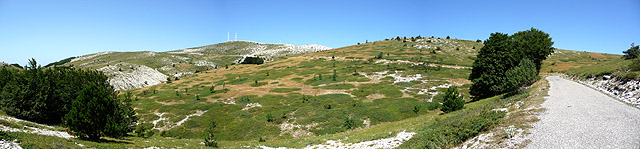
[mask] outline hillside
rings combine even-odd
[[[530,123],[537,121],[528,116],[537,109],[529,107],[541,103],[547,84],[537,83],[523,94],[514,96],[500,96],[467,103],[464,110],[444,114],[439,109],[444,90],[450,86],[457,86],[465,100],[469,101],[470,82],[467,78],[477,51],[484,45],[480,42],[453,39],[411,38],[393,39],[372,42],[307,54],[285,54],[286,58],[275,58],[272,62],[258,65],[252,64],[238,64],[201,71],[192,75],[180,76],[180,79],[121,92],[121,96],[131,93],[135,99],[132,104],[140,120],[140,125],[149,126],[144,132],[151,138],[131,136],[123,140],[107,138],[117,143],[99,143],[74,139],[66,139],[25,133],[17,136],[25,144],[49,146],[51,142],[67,142],[61,145],[68,147],[80,144],[90,147],[126,148],[131,147],[199,147],[211,122],[216,122],[215,134],[220,146],[234,148],[246,146],[253,147],[295,147],[370,146],[412,148],[425,145],[424,139],[434,134],[430,130],[452,127],[463,129],[470,128],[479,121],[495,123],[484,128],[492,132],[492,139],[513,141],[502,132],[508,125],[517,125],[517,135],[522,136]],[[147,53],[155,53],[155,57],[167,58],[179,55],[186,58],[177,64],[191,66],[187,61],[213,53],[224,53],[223,47],[215,51],[197,49],[215,49],[207,46],[167,52],[102,53],[82,57],[65,65],[84,65],[89,68],[108,69],[114,72],[121,72],[106,62],[110,58],[123,57],[123,62],[145,64],[139,59],[155,60],[151,58],[126,58]],[[618,60],[617,55],[581,52],[566,50],[558,50],[543,63],[543,72],[569,71]],[[217,47],[225,44],[229,47],[256,43],[248,42],[220,43]],[[136,69],[143,69],[163,66],[157,65],[146,65]],[[229,57],[238,55],[226,52]],[[117,61],[116,65],[127,66]],[[505,112],[509,112],[509,117],[504,117]],[[64,129],[55,126],[55,130]],[[485,115],[487,111],[494,114]],[[98,59],[106,63],[100,64]],[[501,123],[502,118],[508,119]]]
[[[631,63],[631,61],[622,59],[622,55],[600,53],[581,51],[566,50],[560,49],[556,49],[554,53],[548,57],[548,59],[543,62],[543,66],[540,72],[560,72],[569,73],[587,76],[591,75],[594,76],[600,76],[604,74],[610,74],[617,70],[625,68]]]
[[[168,78],[172,80],[196,73],[211,69],[215,69],[235,64],[242,63],[246,57],[258,57],[266,62],[268,62],[292,55],[316,52],[330,49],[330,48],[318,45],[303,45],[299,46],[287,44],[269,44],[246,41],[232,41],[222,43],[198,47],[165,52],[139,51],[141,52],[103,52],[86,55],[71,59],[62,66],[73,66],[82,68],[95,69],[102,71],[111,76],[110,83],[118,90],[123,90],[132,89],[154,85],[162,82],[166,82]]]
[[[464,40],[428,38],[421,39],[391,40],[379,41],[291,57],[261,65],[234,65],[227,68],[213,69],[169,83],[160,84],[130,91],[139,99],[133,104],[142,122],[153,123],[155,131],[165,137],[190,138],[202,138],[209,122],[214,121],[218,124],[217,136],[220,140],[235,141],[248,141],[263,138],[270,140],[326,135],[348,131],[343,125],[345,118],[355,121],[355,128],[366,128],[387,122],[392,122],[423,115],[431,115],[437,113],[443,90],[452,85],[458,86],[467,101],[470,81],[466,80],[477,49],[482,48],[482,43]],[[412,112],[415,107],[418,112]]]

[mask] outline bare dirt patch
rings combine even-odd
[[[371,94],[367,96],[366,95],[367,99],[361,101],[366,102],[372,102],[377,99],[385,98],[386,97],[385,95],[376,93],[377,94]]]

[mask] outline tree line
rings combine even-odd
[[[0,109],[7,114],[18,118],[40,123],[58,125],[62,125],[68,128],[82,138],[97,139],[101,136],[106,136],[118,138],[123,137],[126,133],[131,131],[137,119],[134,115],[135,113],[128,103],[132,100],[126,98],[120,99],[117,97],[117,93],[107,81],[108,77],[101,72],[93,70],[85,70],[66,67],[60,67],[46,68],[42,67],[32,58],[23,70],[0,68]]]

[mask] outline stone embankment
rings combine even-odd
[[[640,81],[632,80],[628,80],[606,75],[599,77],[589,77],[585,79],[575,75],[566,74],[561,77],[576,81],[596,89],[605,93],[611,96],[613,96],[626,103],[632,104],[640,108]]]

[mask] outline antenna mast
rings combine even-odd
[[[227,41],[229,41],[229,33],[228,31]]]
[[[237,31],[235,34],[235,41],[237,41]]]

